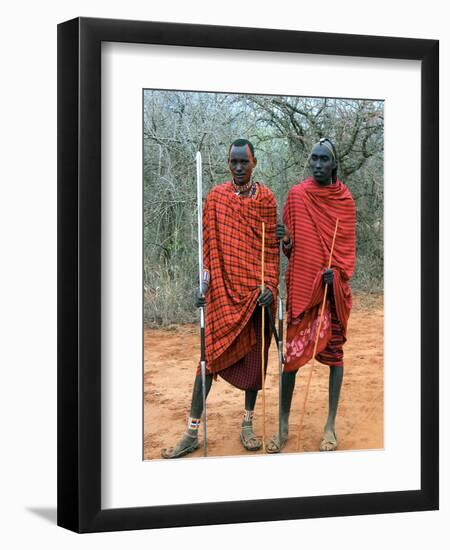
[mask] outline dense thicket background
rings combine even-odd
[[[203,161],[203,188],[204,198],[212,186],[229,178],[227,155],[229,144],[240,136],[253,142],[258,162],[254,177],[269,186],[275,194],[279,205],[283,205],[287,192],[293,184],[309,175],[307,161],[312,146],[321,137],[330,137],[337,147],[339,166],[338,176],[349,186],[357,205],[357,265],[351,284],[355,292],[377,293],[383,290],[383,172],[384,114],[382,101],[365,100],[245,95],[147,90],[144,94],[144,316],[147,327],[195,321],[197,317],[193,303],[193,293],[197,279],[196,151],[201,150]]]

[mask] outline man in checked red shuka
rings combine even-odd
[[[278,224],[276,234],[283,242],[283,251],[289,260],[286,277],[287,293],[287,320],[286,361],[282,378],[281,417],[281,443],[278,435],[272,437],[267,447],[267,452],[279,452],[288,439],[288,421],[296,375],[299,369],[312,359],[317,335],[318,341],[316,360],[330,367],[329,386],[329,410],[320,447],[321,451],[331,451],[337,448],[335,421],[344,369],[343,345],[346,341],[347,324],[352,306],[352,300],[349,282],[354,270],[355,260],[356,217],[355,204],[349,189],[337,177],[337,158],[335,145],[327,138],[323,138],[313,147],[309,161],[313,176],[293,186],[288,194],[283,213],[283,224]],[[320,314],[326,283],[328,292],[319,335]],[[337,218],[338,223],[330,270],[328,266]]]
[[[259,450],[263,443],[253,432],[253,414],[258,392],[262,387],[262,349],[261,310],[265,311],[270,307],[273,316],[278,282],[279,248],[275,232],[277,220],[277,205],[273,193],[264,185],[253,180],[252,175],[256,162],[253,145],[247,140],[240,139],[233,142],[229,149],[228,162],[232,177],[230,181],[215,186],[208,195],[203,208],[203,252],[204,260],[203,295],[197,290],[196,303],[198,307],[206,304],[206,394],[208,394],[213,380],[219,376],[245,392],[245,410],[240,432],[240,439],[245,449],[252,451]],[[197,368],[187,429],[175,446],[161,450],[163,458],[178,458],[198,449],[198,430],[203,409],[201,373]],[[267,367],[268,351],[272,334],[269,322],[265,319],[264,344],[264,371]],[[262,230],[263,221],[265,225],[264,267],[264,289],[261,288]]]

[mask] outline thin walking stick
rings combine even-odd
[[[282,375],[284,366],[283,345],[283,312],[282,289],[282,279],[281,275],[282,269],[282,240],[280,240],[279,247],[279,274],[278,297],[278,348],[279,370],[279,394],[278,398],[279,402],[278,413],[278,433],[280,449],[281,451],[281,446],[282,430],[281,426],[282,414]]]
[[[265,358],[265,337],[265,307],[263,304],[261,307],[261,370],[262,390],[263,412],[263,451],[265,452],[266,431],[265,426],[265,419],[266,415],[265,404],[265,378],[264,374]],[[262,244],[261,267],[261,291],[264,291],[265,286],[264,283],[264,265],[265,243],[265,224],[266,223],[262,222]]]
[[[325,284],[324,292],[319,321],[312,359],[312,361],[307,383],[303,405],[301,413],[298,435],[297,450],[301,449],[300,448],[301,434],[303,425],[303,421],[306,407],[310,384],[314,367],[320,333],[328,289],[328,283]],[[339,219],[336,219],[336,222],[329,259],[328,268],[329,270],[331,268],[332,258],[335,242],[337,232],[339,223]]]

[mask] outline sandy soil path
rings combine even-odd
[[[383,303],[381,297],[355,296],[348,329],[348,340],[345,346],[345,372],[336,426],[340,451],[383,448]],[[160,459],[161,448],[174,445],[185,428],[190,404],[194,375],[199,356],[198,329],[196,325],[183,325],[167,330],[145,329],[144,341],[144,459]],[[207,403],[208,449],[209,456],[249,455],[240,444],[239,431],[244,405],[244,393],[219,378],[213,384]],[[316,363],[311,384],[302,432],[301,451],[317,451],[327,414],[328,400],[328,367]],[[268,375],[266,381],[266,435],[270,436],[277,431],[278,403],[278,365],[276,347],[274,341],[270,349]],[[290,438],[283,452],[297,452],[297,435],[304,392],[309,367],[304,367],[298,375],[290,421]],[[259,395],[256,407],[254,424],[256,433],[262,437],[262,400]],[[188,457],[199,457],[204,452],[200,448]]]

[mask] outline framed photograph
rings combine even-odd
[[[438,88],[438,41],[430,40],[152,22],[76,18],[58,26],[58,525],[79,532],[90,532],[430,510],[438,509]],[[316,209],[318,194],[308,200],[301,223],[294,220],[300,194],[308,185],[341,194],[327,205],[331,226]],[[306,309],[298,297],[313,257],[321,251],[320,299]],[[319,237],[316,246],[304,221],[309,214]],[[250,308],[236,285],[249,287]],[[291,382],[293,395],[286,413],[286,389]]]

